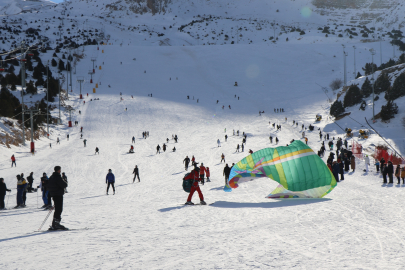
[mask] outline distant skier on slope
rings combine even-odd
[[[138,165],[136,165],[133,172],[134,175],[133,182],[134,183],[136,179],[137,176],[138,178],[138,182],[140,182],[139,174],[139,170],[137,166]]]
[[[190,160],[188,156],[186,156],[186,157],[183,161],[184,164],[185,162],[185,170],[188,170],[188,165],[189,167]]]
[[[156,154],[158,154],[159,153],[160,155],[160,148],[161,150],[159,143],[156,148],[157,150]]]
[[[115,195],[115,189],[114,185],[115,181],[115,178],[114,173],[113,175],[111,168],[110,170],[109,168],[108,173],[106,177],[106,182],[107,186],[106,195],[108,195],[108,193],[110,185],[111,185],[114,193],[112,194]]]

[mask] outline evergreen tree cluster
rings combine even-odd
[[[332,105],[330,109],[330,115],[334,116],[335,117],[336,117],[344,113],[345,111],[345,110],[341,101],[337,100],[332,104]]]
[[[343,101],[343,104],[344,108],[350,107],[359,103],[362,102],[363,95],[362,94],[360,88],[356,85],[351,85],[347,91]]]
[[[395,103],[391,100],[389,100],[386,105],[383,105],[381,109],[380,115],[382,120],[386,121],[390,119],[395,117],[395,114],[399,113],[398,112],[398,107],[396,103]]]
[[[6,87],[2,87],[0,91],[0,116],[6,117],[10,117],[10,118],[17,114],[17,109],[20,105],[19,101]]]

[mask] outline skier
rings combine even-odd
[[[211,182],[210,179],[210,174],[209,167],[206,167],[206,174],[207,182]]]
[[[156,148],[157,150],[156,154],[158,154],[159,153],[160,155],[160,145],[158,144]]]
[[[60,141],[58,136],[57,139],[57,144],[60,144]]]
[[[67,228],[60,224],[61,220],[61,214],[63,210],[63,196],[65,192],[65,189],[68,185],[66,181],[64,181],[60,174],[61,172],[61,167],[59,166],[55,166],[54,171],[47,184],[47,188],[49,191],[54,202],[54,213],[52,225],[50,229],[53,230],[66,230]]]
[[[204,186],[204,177],[206,169],[203,164],[202,162],[199,169],[200,171],[199,170],[201,182]]]
[[[0,210],[4,210],[5,209],[5,205],[4,201],[6,193],[6,191],[11,192],[11,190],[6,188],[8,187],[6,185],[4,182],[4,179],[2,178],[0,178]]]
[[[225,160],[225,157],[223,153],[222,152],[221,158],[221,162],[220,162],[221,164],[223,160],[225,164],[226,161]]]
[[[32,188],[34,179],[33,177],[33,173],[32,171],[28,177],[27,176],[28,184],[27,191],[30,193],[32,193],[34,189]]]
[[[231,106],[229,104],[229,109],[231,109]]]
[[[85,139],[83,140],[84,146],[85,148],[86,146],[87,139]]]
[[[305,139],[306,144],[308,144],[308,138],[306,136]]]
[[[67,134],[67,141],[69,141],[69,134]]]
[[[237,136],[239,136],[239,130],[237,130]]]
[[[13,163],[16,167],[16,160],[14,154],[13,154],[11,158],[12,162],[12,166],[10,167],[13,167]]]
[[[391,161],[388,161],[388,166],[387,166],[389,181],[390,184],[393,184],[393,176],[394,170],[393,165]],[[354,172],[354,169],[353,170]]]
[[[237,144],[236,151],[234,152],[239,152],[239,148],[240,148],[239,144]]]
[[[188,170],[188,165],[189,167],[190,160],[188,156],[186,156],[186,157],[183,161],[184,164],[185,162],[185,170]]]
[[[134,148],[132,144],[129,151],[129,153],[134,153]]]
[[[23,182],[20,175],[18,175],[16,176],[17,180],[17,206],[13,208],[15,208],[24,207],[23,202],[23,192],[27,184]]]
[[[271,136],[268,138],[270,139],[270,143],[272,143],[273,137]]]
[[[175,146],[172,150],[174,153],[176,150]]]
[[[195,164],[195,158],[193,154],[191,161],[193,167]]]
[[[278,144],[279,140],[276,136],[275,142],[276,140],[276,144]]]
[[[83,127],[82,126],[80,132],[84,131],[83,130]]]
[[[169,143],[169,138],[168,139],[167,137],[166,142]]]
[[[82,133],[80,138],[82,139],[83,135]]]
[[[220,144],[220,140],[218,138],[217,143],[219,148],[221,145]]]
[[[225,142],[227,142],[227,140],[228,136],[226,134],[225,136]]]
[[[108,195],[108,193],[110,185],[112,186],[113,191],[113,195],[115,195],[115,189],[114,185],[115,181],[115,178],[114,173],[113,175],[111,168],[110,170],[109,168],[108,173],[106,176],[106,182],[107,186],[106,195]]]
[[[99,148],[97,146],[95,149],[95,154],[99,154]]]
[[[27,188],[28,184],[24,177],[24,175],[22,172],[20,176],[21,178],[21,180],[25,186],[24,186],[22,198],[23,207],[27,206],[26,205],[26,200]]]
[[[242,144],[241,147],[241,151],[244,152],[244,144]]]
[[[194,193],[196,191],[198,192],[200,200],[200,204],[205,205],[206,205],[204,198],[199,186],[198,182],[202,180],[199,177],[199,169],[197,166],[197,164],[196,163],[194,168],[190,173],[190,174],[185,177],[184,180],[187,180],[192,179],[193,181],[192,187],[191,188],[190,193],[187,199],[186,205],[193,205],[192,201],[191,200]]]
[[[176,134],[174,138],[175,142],[176,144],[178,139],[177,135]]]
[[[133,135],[132,139],[132,143],[135,143],[135,137]]]
[[[135,182],[137,175],[138,177],[138,182],[140,182],[139,171],[138,166],[137,168],[137,164],[134,169],[133,174],[134,174],[133,183]]]
[[[230,169],[227,163],[226,166],[224,168],[223,172],[223,176],[225,176],[225,185],[226,187],[227,183],[231,169],[231,167]]]
[[[166,150],[166,146],[167,145],[163,144],[162,148],[165,153]]]

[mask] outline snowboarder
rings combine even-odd
[[[220,162],[221,164],[223,160],[225,164],[226,161],[225,160],[225,157],[223,153],[222,152],[221,158],[221,162]]]
[[[186,157],[183,161],[184,164],[185,162],[185,170],[188,170],[188,165],[189,167],[190,160],[188,156],[186,156]]]
[[[4,201],[6,193],[6,191],[11,192],[11,190],[6,188],[8,187],[6,185],[4,182],[4,179],[2,178],[0,178],[0,210],[1,210],[5,209],[5,205]]]
[[[11,167],[13,167],[13,163],[14,164],[16,168],[16,160],[14,154],[13,154],[11,158],[12,162],[12,163]]]
[[[113,195],[115,195],[115,189],[114,185],[115,181],[115,178],[114,173],[113,175],[111,168],[110,170],[109,168],[108,173],[106,176],[106,182],[107,186],[106,195],[108,195],[108,193],[110,185],[112,186],[113,191]]]
[[[99,148],[97,146],[95,149],[95,154],[99,154]]]
[[[129,151],[129,153],[134,153],[134,148],[132,144]]]
[[[231,169],[228,165],[227,163],[226,166],[224,168],[223,172],[223,176],[225,176],[225,185],[226,187],[227,183]]]
[[[211,182],[210,179],[210,174],[209,167],[206,167],[206,174],[207,182]]]
[[[157,150],[156,154],[158,154],[159,153],[160,155],[160,148],[161,150],[159,143],[156,148]]]
[[[198,182],[202,180],[199,177],[199,169],[196,164],[194,168],[184,179],[185,180],[189,180],[189,179],[193,180],[193,183],[191,188],[190,193],[187,199],[186,205],[193,205],[192,201],[191,200],[194,193],[196,191],[198,192],[200,200],[200,204],[205,205],[206,205],[204,198],[199,186]]]
[[[136,166],[138,165],[136,165],[133,172],[134,175],[133,182],[134,183],[136,179],[137,176],[138,178],[138,182],[140,182],[139,171],[138,167]]]
[[[49,179],[47,185],[47,187],[54,202],[54,213],[52,225],[50,229],[55,230],[66,230],[67,228],[60,224],[61,220],[61,214],[63,210],[63,196],[65,192],[65,188],[68,186],[67,182],[62,179],[60,172],[61,174],[61,167],[59,166],[55,166],[54,171],[52,175]]]
[[[86,147],[87,139],[85,139],[83,140],[84,146],[85,147]]]
[[[218,138],[217,143],[219,148],[221,145],[220,144],[220,140]]]

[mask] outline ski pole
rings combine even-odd
[[[48,214],[38,230],[39,232],[43,226],[53,210],[54,210],[55,206],[52,206],[49,211]]]
[[[38,208],[38,188],[37,190],[36,194],[37,192],[36,198],[37,196],[37,210]]]

